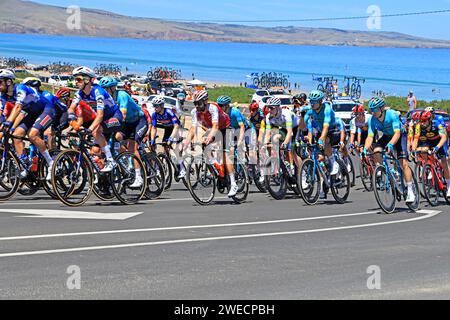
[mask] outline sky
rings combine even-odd
[[[130,16],[134,16],[165,19],[205,20],[261,20],[306,19],[354,16],[368,16],[367,10],[370,5],[377,5],[381,10],[381,14],[391,14],[450,9],[450,0],[431,0],[427,1],[419,0],[334,0],[308,1],[296,0],[237,0],[203,1],[171,0],[167,1],[143,0],[33,0],[37,2],[65,7],[72,5],[77,5],[81,7],[100,9]],[[402,17],[386,17],[381,19],[381,28],[377,31],[392,31],[434,39],[450,40],[450,12],[437,14]],[[361,20],[337,21],[258,23],[238,23],[243,24],[265,26],[288,26],[338,28],[339,29],[368,31],[366,19]]]

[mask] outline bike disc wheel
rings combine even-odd
[[[372,183],[375,196],[377,202],[380,207],[385,213],[390,214],[394,212],[396,208],[396,187],[394,179],[389,175],[388,175],[384,166],[377,166],[374,172],[373,177],[373,181]]]

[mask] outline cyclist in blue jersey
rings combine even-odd
[[[53,106],[55,111],[53,120],[51,126],[43,133],[48,139],[47,141],[49,149],[54,149],[56,146],[54,142],[54,132],[57,131],[63,130],[68,127],[68,107],[52,94],[50,92],[41,90],[42,83],[40,79],[33,77],[25,78],[22,83],[28,86],[35,88],[41,96],[48,100]]]
[[[111,77],[104,77],[100,80],[99,85],[106,90],[109,95],[114,98],[123,116],[123,123],[121,129],[115,135],[116,140],[119,141],[128,140],[128,151],[135,154],[137,158],[141,159],[137,148],[137,144],[140,144],[143,140],[147,132],[148,128],[147,120],[141,108],[125,90],[117,90],[118,81]],[[141,175],[141,171],[138,163],[135,163],[136,178],[129,188],[137,188],[141,187],[144,181]]]
[[[416,199],[413,188],[413,178],[411,170],[408,163],[407,133],[400,120],[398,112],[391,110],[385,110],[385,100],[376,96],[369,101],[369,107],[373,115],[369,122],[369,131],[362,154],[365,155],[374,142],[375,134],[377,132],[383,133],[383,136],[376,141],[374,145],[374,159],[376,163],[380,164],[382,161],[380,153],[384,147],[390,153],[396,152],[404,173],[408,192],[406,203],[414,203]]]
[[[79,67],[72,70],[78,90],[69,109],[69,122],[78,119],[75,114],[75,110],[80,101],[84,101],[90,105],[96,112],[96,117],[88,129],[92,134],[106,156],[107,161],[101,172],[111,172],[117,165],[113,157],[105,135],[110,135],[119,131],[123,121],[122,113],[114,100],[103,88],[98,85],[94,84],[95,74],[90,68],[84,67]]]
[[[44,131],[50,127],[54,118],[55,110],[51,102],[39,94],[37,90],[23,84],[14,85],[15,74],[9,70],[0,70],[0,101],[14,101],[15,105],[13,110],[6,121],[2,124],[2,128],[9,128],[13,131],[15,136],[22,138],[28,135],[31,143],[37,147],[45,159],[48,167],[51,168],[53,161],[42,138]],[[14,146],[17,153],[20,157],[25,158],[23,141],[19,139],[14,139]],[[22,170],[21,174],[21,178],[26,178],[27,174],[27,170]],[[46,180],[51,180],[51,170],[49,170]]]
[[[309,95],[309,99],[311,108],[307,111],[304,117],[304,120],[308,128],[308,139],[311,144],[313,141],[313,135],[318,137],[317,143],[329,158],[331,167],[331,175],[336,175],[339,170],[339,166],[332,152],[332,146],[339,145],[341,138],[341,132],[338,126],[334,110],[329,102],[324,102],[324,93],[318,90],[314,90]],[[315,123],[316,128],[313,128],[312,123]]]

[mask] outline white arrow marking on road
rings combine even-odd
[[[0,254],[0,258],[37,255],[89,251],[112,249],[152,246],[173,244],[190,243],[212,241],[251,238],[256,238],[293,235],[343,230],[362,228],[386,225],[405,223],[427,219],[431,218],[441,213],[441,211],[435,211],[427,210],[429,213],[423,216],[409,219],[393,221],[357,225],[340,227],[334,227],[317,229],[293,231],[270,233],[249,234],[229,236],[202,238],[183,239],[152,242],[136,243],[100,246],[85,247],[34,251],[6,253]]]
[[[38,209],[0,209],[0,212],[9,213],[16,213],[32,215],[33,216],[22,216],[20,217],[35,218],[40,218],[63,219],[84,219],[107,220],[125,220],[138,215],[142,214],[144,212],[106,213],[90,212],[78,211],[60,210]]]

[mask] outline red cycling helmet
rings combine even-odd
[[[58,98],[70,98],[70,90],[67,88],[62,88],[58,90],[55,95]]]
[[[365,109],[363,105],[357,105],[359,106],[355,106],[352,110],[352,111],[354,114],[363,113],[365,112]]]
[[[421,114],[420,118],[420,122],[422,123],[426,123],[431,120],[432,116],[431,112],[429,111],[425,111]]]
[[[251,112],[258,110],[259,110],[259,104],[255,102],[254,102],[250,104],[249,109]]]
[[[421,112],[415,112],[412,116],[412,120],[415,122],[419,122],[421,117]]]

